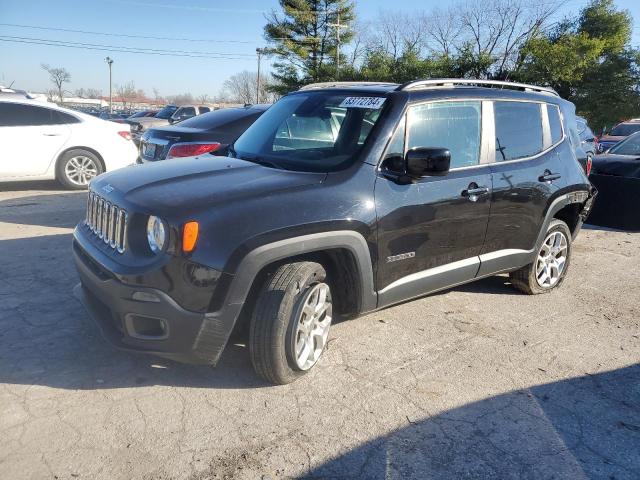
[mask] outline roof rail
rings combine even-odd
[[[560,96],[557,92],[551,88],[521,83],[496,80],[470,79],[455,79],[450,78],[446,79],[435,79],[411,81],[399,86],[397,89],[399,91],[414,90],[430,88],[445,87],[453,87],[457,85],[507,88],[526,91],[550,94],[556,96]]]
[[[359,82],[355,81],[351,82],[346,81],[342,82],[337,81],[335,82],[326,82],[314,83],[303,86],[298,90],[305,90],[318,89],[329,88],[352,87],[380,86],[398,86],[398,83],[380,82]]]

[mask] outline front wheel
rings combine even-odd
[[[548,227],[544,240],[537,253],[536,259],[530,264],[520,269],[510,273],[511,282],[516,288],[527,294],[536,294],[545,293],[560,286],[566,276],[570,261],[571,251],[571,233],[566,223],[560,220],[554,219]]]
[[[249,340],[250,357],[256,373],[266,380],[275,384],[288,384],[308,372],[317,363],[326,345],[332,318],[332,303],[330,286],[326,281],[326,272],[320,264],[312,262],[296,262],[280,266],[267,280],[258,297],[251,321]]]

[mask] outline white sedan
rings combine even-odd
[[[0,182],[30,180],[56,179],[64,186],[71,189],[85,189],[92,178],[101,173],[134,164],[137,157],[137,150],[131,139],[129,126],[99,119],[86,114],[59,107],[52,103],[37,101],[21,95],[0,93]]]

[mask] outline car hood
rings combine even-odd
[[[141,213],[171,215],[177,213],[181,215],[221,203],[225,203],[257,197],[264,197],[279,191],[321,183],[326,177],[326,173],[295,172],[270,168],[246,161],[234,158],[203,155],[128,167],[101,175],[92,182],[91,189],[117,203],[120,198]]]
[[[601,175],[609,175],[636,178],[640,178],[640,156],[608,154],[598,155],[593,158],[592,174]]]
[[[598,140],[601,142],[618,142],[622,140],[627,137],[621,136],[614,136],[608,135],[604,135]]]

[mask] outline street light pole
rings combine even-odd
[[[261,57],[263,53],[263,49],[259,48],[256,48],[257,57],[258,61],[257,77],[256,98],[256,104],[259,104],[260,94],[260,75],[261,61]]]
[[[110,57],[106,57],[105,60],[108,65],[109,69],[109,113],[112,113],[112,67],[113,61]]]

